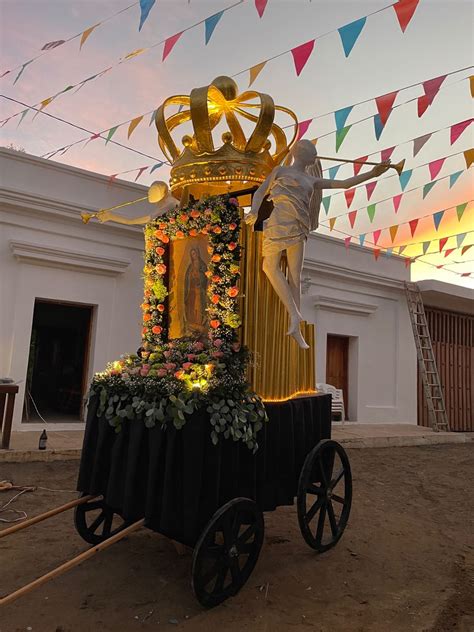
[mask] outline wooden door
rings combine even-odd
[[[348,354],[349,338],[343,336],[327,335],[327,341],[326,364],[326,383],[343,390],[344,404],[347,416],[348,406]]]

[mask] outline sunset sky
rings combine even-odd
[[[343,238],[351,234],[358,245],[360,234],[366,234],[365,245],[373,245],[373,232],[447,209],[436,232],[432,217],[421,219],[412,239],[408,224],[401,225],[392,245],[388,229],[382,231],[378,244],[383,248],[415,243],[402,254],[415,257],[422,252],[422,242],[466,233],[462,246],[474,244],[474,192],[473,169],[467,170],[463,152],[474,145],[474,123],[450,146],[450,126],[474,116],[469,78],[473,73],[474,44],[472,31],[474,4],[471,0],[421,0],[404,34],[392,9],[390,0],[270,0],[261,19],[252,0],[157,0],[139,33],[140,6],[131,0],[1,0],[1,73],[11,69],[1,80],[1,94],[31,106],[112,66],[108,73],[56,98],[44,111],[89,130],[85,132],[41,114],[28,113],[18,127],[19,116],[1,127],[1,146],[12,144],[40,157],[81,139],[85,141],[52,159],[109,176],[163,161],[148,113],[127,141],[127,125],[118,129],[112,139],[149,156],[143,156],[99,139],[84,145],[89,136],[154,110],[170,94],[189,94],[191,88],[206,85],[218,74],[235,75],[241,92],[248,88],[250,67],[317,37],[313,52],[298,78],[290,52],[268,62],[251,87],[272,95],[276,103],[293,109],[301,121],[315,117],[304,138],[318,138],[317,149],[321,155],[335,156],[335,110],[409,86],[414,86],[398,93],[393,111],[378,142],[375,138],[372,119],[359,121],[376,113],[374,101],[353,107],[346,124],[353,124],[337,155],[355,159],[396,145],[391,161],[406,159],[405,170],[414,169],[396,214],[391,199],[402,191],[398,175],[392,170],[383,175],[368,203],[365,186],[359,188],[349,209],[343,192],[333,194],[327,217],[322,209],[321,233],[329,233],[328,218],[338,216],[332,235]],[[433,278],[474,288],[474,246],[463,255],[456,249],[446,259],[435,241],[423,258],[412,265],[413,279]],[[206,46],[203,23],[183,33],[166,60],[162,63],[163,43],[118,65],[127,54],[155,44],[236,3],[223,14]],[[96,28],[79,51],[79,38],[51,50],[27,66],[15,85],[14,80],[23,63],[38,55],[44,44],[76,35],[132,4],[131,8]],[[449,73],[431,106],[418,119],[416,98],[423,94],[421,82]],[[337,29],[364,16],[369,17],[349,57],[345,57]],[[435,179],[439,181],[423,200],[421,188],[431,180],[428,163],[449,155]],[[166,165],[152,173],[146,169],[138,181],[144,185],[169,176]],[[2,97],[0,119],[5,119],[26,108]],[[436,131],[414,158],[413,139]],[[353,173],[351,164],[340,168],[336,178],[349,177]],[[372,224],[365,207],[378,202]],[[469,202],[459,222],[455,206]],[[449,189],[449,175],[462,170],[455,184]],[[353,229],[346,213],[358,210]],[[452,237],[443,249],[456,248],[456,238]],[[119,177],[134,181],[137,171]],[[471,278],[448,272],[472,273]],[[337,164],[324,162],[324,169]],[[379,152],[369,159],[379,160]]]

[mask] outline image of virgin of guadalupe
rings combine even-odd
[[[207,279],[206,275],[207,267],[205,262],[201,257],[199,249],[193,247],[190,251],[190,262],[186,270],[184,284],[185,329],[188,334],[198,333],[201,334],[206,332],[207,328]]]

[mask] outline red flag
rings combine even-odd
[[[348,249],[352,238],[351,236],[347,236],[349,237],[345,237],[344,240],[346,249]]]
[[[420,118],[424,113],[430,104],[430,100],[429,99],[426,95],[421,95],[423,96],[418,97],[417,104],[418,117]]]
[[[181,36],[183,32],[180,32],[168,38],[165,42],[163,52],[162,61],[166,61],[165,60],[170,53]]]
[[[135,183],[137,181],[145,170],[148,169],[148,166],[143,167],[139,168],[138,173],[135,179]]]
[[[440,264],[442,265],[437,265],[436,268],[438,269],[442,269],[444,266],[444,264]]]
[[[120,174],[116,173],[109,176],[108,183],[109,185],[113,183],[118,175]]]
[[[390,114],[396,97],[399,91],[395,91],[390,93],[376,98],[375,101],[382,125],[385,125],[388,119]]]
[[[390,148],[389,148],[381,150],[381,160],[382,162],[389,159],[391,156],[395,148],[396,147],[392,147]]]
[[[462,273],[461,276],[463,277],[467,277],[471,275],[471,273],[469,272],[465,272],[467,273]]]
[[[430,105],[438,92],[447,75],[443,75],[426,81],[422,83],[425,93],[425,95],[430,98]]]
[[[405,258],[405,267],[407,268],[411,265],[413,260],[411,259],[413,258]]]
[[[313,50],[314,46],[315,40],[313,39],[291,50],[292,55],[294,60],[295,68],[297,76],[299,76],[307,62]]]
[[[367,196],[368,200],[370,200],[377,183],[376,179],[375,181],[370,182],[365,185],[366,186]]]
[[[350,189],[346,190],[345,189],[344,193],[346,201],[347,207],[348,208],[350,207],[354,197],[355,193],[355,188]]]
[[[410,229],[411,233],[412,238],[413,237],[417,228],[419,220],[420,219],[414,219],[410,221],[409,222]]]
[[[349,213],[349,221],[352,229],[354,226],[357,213],[357,210],[356,210]]]
[[[447,237],[446,237],[439,240],[439,252],[443,252],[442,251],[447,242],[449,238]]]
[[[373,234],[374,244],[377,245],[379,239],[382,231],[381,229],[374,231]]]
[[[413,16],[416,10],[419,0],[400,0],[393,5],[402,32],[406,32],[405,31]]]
[[[376,262],[378,259],[380,254],[380,250],[379,248],[375,248],[374,250],[373,248],[373,252]]]
[[[260,18],[263,16],[268,0],[255,0],[255,6]]]
[[[453,252],[455,251],[455,248],[451,248],[446,250],[444,256],[447,257]]]
[[[308,129],[313,119],[307,119],[309,120],[301,121],[298,125],[297,141],[301,139],[304,135]]]
[[[395,213],[397,213],[400,205],[401,199],[403,195],[403,193],[394,196],[392,200],[393,202]]]
[[[363,157],[357,158],[357,161],[359,161],[358,163],[354,162],[353,166],[354,168],[354,174],[356,177],[360,171],[363,165],[362,163],[364,163],[367,161],[368,157],[369,156],[365,156]]]
[[[463,132],[474,120],[472,118],[465,121],[456,124],[451,126],[450,133],[450,144],[452,145],[460,136]]]
[[[446,158],[442,158],[437,160],[436,160],[429,163],[429,168],[431,179],[432,180],[434,180],[439,173],[444,163],[445,159]]]

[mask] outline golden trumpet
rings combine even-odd
[[[94,213],[81,212],[81,217],[84,224],[86,224],[93,218],[97,217],[103,213],[114,210],[122,208],[143,201],[148,200],[148,196],[146,196],[141,198],[134,200],[112,207],[100,210]]]
[[[322,160],[326,160],[357,164],[370,165],[377,166],[383,163],[373,162],[366,162],[358,160],[352,160],[333,157],[322,156],[318,154],[318,158]],[[405,162],[405,158],[399,162],[394,164],[390,164],[389,167],[395,169],[399,176],[404,168]]]

